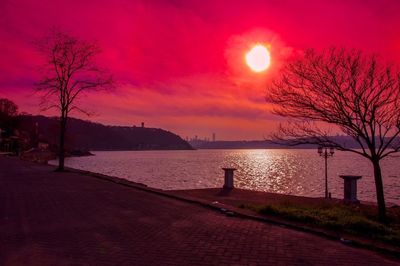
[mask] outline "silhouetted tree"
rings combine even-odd
[[[334,147],[339,150],[352,152],[367,158],[373,165],[379,216],[381,221],[386,221],[386,210],[380,161],[389,155],[400,151],[400,142],[398,137],[400,132],[400,73],[393,66],[379,62],[376,57],[365,55],[358,51],[341,49],[332,49],[321,52],[307,50],[301,58],[290,62],[285,66],[280,77],[274,81],[267,93],[267,100],[275,105],[274,113],[290,119],[287,125],[281,125],[280,130],[274,135],[275,139],[284,140],[293,145],[308,143]],[[351,136],[359,145],[359,149],[351,149],[333,138],[329,125],[333,125],[347,135]]]
[[[74,110],[86,113],[86,111],[77,104],[77,100],[81,94],[90,91],[107,88],[113,85],[112,78],[103,71],[99,69],[95,62],[95,58],[100,52],[99,47],[95,44],[81,40],[60,31],[54,30],[47,38],[40,40],[38,46],[40,50],[46,57],[46,63],[43,68],[44,76],[36,85],[36,90],[42,93],[42,99],[41,106],[44,110],[52,108],[57,108],[60,112],[59,158],[59,163],[58,170],[64,170],[65,145],[65,137],[68,119],[70,112]]]
[[[0,115],[9,117],[17,115],[18,110],[18,106],[13,102],[5,98],[1,98],[0,101]]]
[[[15,129],[17,121],[18,107],[15,103],[5,98],[1,98],[0,101],[0,128],[6,131],[7,134],[11,134],[14,129]]]

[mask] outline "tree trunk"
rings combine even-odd
[[[374,171],[374,175],[376,190],[377,202],[378,206],[379,220],[382,222],[386,222],[386,209],[384,195],[383,185],[381,169],[379,160],[373,160],[372,163],[373,163]]]
[[[60,119],[60,123],[59,148],[59,160],[58,171],[64,171],[65,152],[65,138],[66,126],[67,118],[62,116]]]

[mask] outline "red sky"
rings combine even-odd
[[[100,57],[101,65],[109,70],[119,83],[114,92],[88,94],[81,101],[95,116],[83,118],[114,125],[138,125],[143,121],[150,127],[160,127],[177,133],[183,137],[189,136],[210,137],[214,131],[218,139],[261,139],[274,129],[279,119],[268,112],[269,106],[263,101],[267,84],[276,74],[287,57],[305,48],[323,48],[336,46],[360,49],[378,54],[396,63],[400,62],[400,1],[345,0],[313,1],[266,0],[262,1],[175,0],[111,1],[1,0],[0,5],[0,97],[6,97],[16,102],[22,111],[37,114],[39,100],[32,90],[34,82],[39,79],[38,68],[42,56],[35,50],[34,41],[46,34],[51,27],[58,27],[82,39],[98,42],[103,51]],[[244,63],[244,56],[247,50],[257,42],[268,44],[271,48],[272,62],[270,69],[260,74],[252,73]]]

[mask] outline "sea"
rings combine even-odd
[[[73,168],[119,177],[151,187],[168,190],[196,189],[222,187],[224,182],[224,172],[221,168],[230,167],[236,168],[234,179],[235,187],[252,190],[313,197],[324,197],[325,189],[325,161],[314,149],[239,149],[235,150],[207,149],[200,150],[158,151],[93,151],[94,156],[66,158],[66,166]],[[359,175],[363,177],[357,182],[358,199],[365,201],[376,202],[376,196],[372,165],[365,157],[349,152],[335,151],[334,155],[328,158],[328,189],[333,198],[343,198],[343,180],[339,175]],[[400,155],[385,158],[381,161],[386,202],[400,205]],[[51,161],[50,164],[57,164],[57,161]]]

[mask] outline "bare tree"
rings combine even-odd
[[[307,50],[301,58],[290,62],[285,66],[280,77],[274,81],[267,93],[267,100],[275,105],[273,113],[289,118],[288,124],[280,127],[274,138],[287,141],[290,145],[307,144],[314,144],[333,147],[339,150],[352,152],[367,158],[373,165],[379,216],[380,221],[386,221],[386,210],[380,161],[389,155],[400,151],[400,73],[393,66],[379,62],[375,56],[365,55],[358,51],[341,49],[331,49],[320,52],[313,50]],[[352,137],[358,145],[359,149],[354,149],[342,142],[332,137],[332,124],[334,130],[340,130],[345,134]]]
[[[88,114],[88,112],[78,105],[77,99],[85,92],[94,91],[110,87],[113,84],[112,77],[108,75],[97,66],[95,58],[100,52],[99,47],[95,44],[81,40],[60,31],[54,30],[49,36],[44,39],[39,41],[38,46],[40,50],[46,57],[46,63],[43,67],[44,76],[36,85],[36,90],[41,92],[41,107],[43,111],[52,108],[58,109],[60,113],[59,155],[59,162],[58,171],[64,171],[65,146],[65,138],[68,119],[70,112],[76,110]]]

